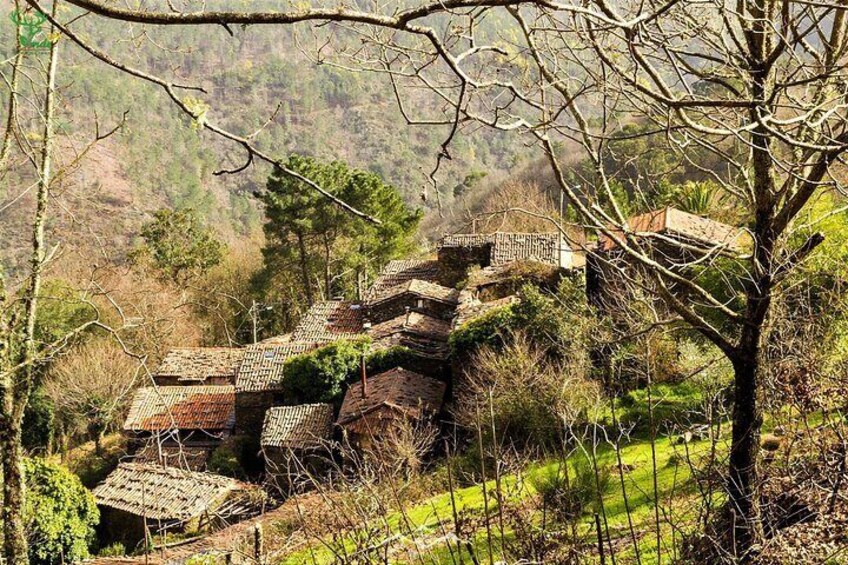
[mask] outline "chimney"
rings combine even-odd
[[[408,326],[410,321],[410,314],[411,310],[410,307],[407,306],[405,309],[406,315],[404,326]]]
[[[367,395],[367,375],[365,359],[364,353],[361,357],[361,395],[364,400]]]

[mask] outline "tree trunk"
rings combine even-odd
[[[4,456],[3,465],[3,514],[4,556],[6,565],[28,565],[28,551],[25,533],[24,514],[24,503],[25,489],[22,460],[21,429],[19,425],[5,425],[9,422],[3,422],[3,428],[0,432],[0,448]]]
[[[763,367],[757,351],[758,346],[741,353],[733,362],[734,370],[734,402],[731,453],[730,454],[728,488],[730,503],[733,519],[733,532],[737,555],[744,563],[751,555],[752,547],[762,539],[762,518],[760,509],[758,459],[760,436],[763,417],[759,394]]]
[[[301,271],[302,279],[309,306],[313,306],[314,302],[308,266],[307,252],[303,234],[298,233],[297,237],[298,241]]]

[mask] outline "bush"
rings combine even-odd
[[[515,326],[517,317],[515,312],[516,304],[493,309],[481,316],[471,320],[452,332],[449,338],[449,345],[454,356],[470,353],[482,347],[500,348],[504,341],[504,332]]]
[[[28,452],[43,452],[49,450],[54,437],[54,406],[49,396],[45,394],[43,388],[37,388],[30,397],[25,410],[23,425],[22,439],[24,447]]]
[[[227,440],[219,446],[212,452],[207,465],[210,472],[242,480],[246,478],[246,473],[242,463],[245,459],[247,455],[247,447],[249,443],[246,438],[240,437],[234,437]]]
[[[304,403],[321,402],[336,403],[340,402],[347,382],[357,377],[362,357],[367,350],[369,342],[366,338],[362,340],[340,340],[307,353],[293,357],[286,362],[283,371],[283,390],[293,402]]]
[[[89,546],[94,540],[94,528],[99,520],[99,513],[93,496],[82,484],[79,479],[64,467],[39,458],[24,460],[24,467],[27,489],[26,505],[27,529],[30,561],[35,565],[47,565],[77,562],[89,557]]]
[[[120,542],[116,542],[101,548],[98,552],[98,557],[120,557],[126,555],[126,549],[124,545]]]
[[[564,427],[585,422],[597,406],[601,397],[599,386],[586,378],[587,372],[585,362],[576,354],[568,363],[549,359],[546,351],[532,345],[524,335],[518,334],[511,338],[511,343],[501,351],[486,347],[475,355],[463,380],[457,388],[458,405],[457,420],[472,429],[480,429],[485,434],[489,435],[493,424],[499,439],[520,447],[527,446],[555,447],[559,444]]]

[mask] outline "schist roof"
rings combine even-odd
[[[195,347],[191,348],[177,348],[169,350],[155,372],[155,376],[168,377],[176,377],[181,381],[201,381],[213,377],[225,377],[234,378],[243,355],[243,350],[239,348],[207,347]]]
[[[207,430],[211,431],[230,430],[234,427],[235,413],[235,390],[233,386],[174,386],[144,387],[137,390],[124,425],[125,431],[145,431],[154,432],[178,429],[185,430]]]
[[[366,379],[366,395],[362,395],[362,383],[355,383],[348,388],[340,411],[337,423],[343,425],[350,423],[378,409],[387,408],[398,412],[408,417],[419,417],[425,414],[438,412],[442,405],[446,388],[446,384],[438,380],[401,368],[397,368]]]
[[[283,374],[283,368],[286,361],[293,357],[307,352],[320,346],[320,343],[304,342],[288,342],[278,345],[261,343],[246,347],[243,361],[237,375],[236,388],[237,392],[252,392],[273,391],[281,389]]]
[[[361,304],[348,301],[333,300],[319,302],[313,305],[304,316],[292,334],[292,340],[296,342],[328,342],[357,336],[363,332],[364,311]]]
[[[448,304],[456,304],[458,300],[459,292],[455,289],[447,287],[431,282],[418,279],[410,279],[410,280],[386,289],[368,300],[367,305],[370,307],[404,294],[408,294]]]
[[[330,437],[332,430],[333,408],[331,404],[304,404],[306,405],[272,407],[266,412],[261,439],[262,448],[272,447],[294,449],[307,449],[321,446],[323,441]]]
[[[562,251],[571,249],[559,233],[505,233],[499,232],[491,234],[456,234],[444,236],[439,244],[439,248],[468,248],[489,246],[490,265],[498,265],[521,260],[533,260],[553,265],[560,266]]]
[[[451,324],[444,320],[414,310],[373,326],[368,334],[374,339],[378,340],[393,334],[402,333],[412,334],[438,341],[447,341],[451,330]]]
[[[673,208],[668,207],[634,216],[627,220],[629,229],[634,232],[643,232],[661,234],[681,242],[711,247],[723,247],[736,252],[744,251],[750,239],[747,233],[742,229]],[[599,247],[601,251],[609,251],[617,247],[617,243],[611,238],[602,234],[599,240]]]
[[[430,282],[438,281],[439,269],[439,264],[437,260],[414,260],[391,260],[384,268],[366,293],[366,300],[371,301],[378,300],[388,291],[413,279]]]
[[[156,520],[189,520],[211,509],[233,492],[248,488],[247,485],[227,477],[166,467],[133,463],[122,463],[105,480],[92,491],[98,504]]]

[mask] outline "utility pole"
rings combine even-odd
[[[258,340],[257,323],[257,302],[253,298],[250,310],[252,321],[252,327],[253,343],[256,344]]]

